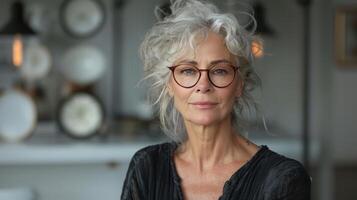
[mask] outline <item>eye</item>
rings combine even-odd
[[[197,70],[194,67],[190,66],[184,66],[180,67],[177,69],[180,75],[189,76],[193,76],[197,74]]]
[[[231,70],[230,71],[229,67],[215,67],[211,69],[211,74],[214,75],[224,76],[229,74]]]

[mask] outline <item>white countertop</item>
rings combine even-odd
[[[127,163],[136,151],[146,146],[159,143],[164,142],[164,139],[143,137],[126,136],[122,134],[113,134],[108,138],[96,138],[89,140],[77,140],[71,139],[61,134],[49,134],[55,132],[54,125],[48,126],[41,126],[41,128],[36,129],[36,133],[28,140],[18,143],[0,143],[0,165],[34,165],[57,164],[104,163]],[[263,133],[256,133],[251,135],[250,139],[258,145],[266,145],[272,150],[284,155],[301,161],[302,147],[301,138],[293,137],[283,137],[273,136]],[[315,141],[311,141],[311,148],[310,156],[312,162],[318,161],[320,151],[320,147],[319,143]]]
[[[12,144],[0,143],[0,165],[22,165],[45,164],[64,164],[87,163],[100,163],[113,162],[118,163],[129,162],[130,159],[137,150],[148,145],[155,144],[162,142],[158,140],[154,141],[136,141],[108,142],[87,142],[83,141],[63,142],[46,142],[42,139],[41,142],[27,142]],[[270,139],[252,139],[257,145],[267,145],[272,150],[289,157],[299,160],[301,160],[302,145],[300,139],[288,138],[283,139],[274,138]],[[318,159],[319,145],[312,143],[311,154],[312,161]]]

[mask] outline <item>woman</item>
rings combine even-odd
[[[121,198],[139,200],[152,199],[169,200],[173,199],[200,200],[225,200],[232,199],[251,200],[303,200],[310,199],[310,179],[303,167],[299,162],[280,155],[272,151],[266,146],[257,146],[241,135],[243,128],[243,109],[252,107],[252,97],[248,92],[258,84],[259,79],[252,67],[252,54],[250,44],[253,38],[252,33],[248,33],[237,21],[233,15],[220,13],[215,6],[206,2],[197,0],[176,0],[171,6],[171,14],[156,24],[147,34],[142,44],[141,53],[148,79],[152,87],[150,93],[159,108],[159,114],[164,132],[172,138],[173,142],[150,146],[140,150],[132,158],[124,185]]]

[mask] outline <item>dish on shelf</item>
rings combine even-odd
[[[106,62],[104,54],[97,48],[92,46],[86,45],[78,45],[80,46],[75,46],[71,48],[64,54],[63,63],[64,69],[63,67],[63,72],[66,78],[71,81],[77,84],[82,85],[89,85],[97,80],[102,77],[106,68]]]
[[[0,97],[0,140],[7,142],[18,142],[23,140],[29,137],[33,131],[36,125],[37,121],[37,110],[35,104],[31,98],[26,94],[17,90],[11,89],[4,92]]]
[[[103,127],[105,115],[104,111],[104,107],[100,100],[92,94],[81,92],[77,92],[72,94],[67,97],[60,103],[57,114],[57,122],[60,128],[64,133],[73,138],[82,139],[88,138],[100,133],[101,128]]]
[[[100,30],[103,26],[106,18],[104,5],[98,0],[65,0],[62,4],[60,11],[60,21],[63,28],[65,32],[74,37],[80,38],[84,37],[88,37],[93,35]]]
[[[25,48],[24,55],[24,61],[22,66],[20,69],[20,73],[25,79],[30,80],[35,80],[40,79],[46,76],[50,70],[51,65],[52,61],[50,53],[46,47],[36,42],[32,42]]]

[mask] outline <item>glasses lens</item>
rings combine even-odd
[[[197,68],[194,67],[194,66],[182,64],[182,65],[177,66],[174,71],[174,77],[175,79],[178,84],[184,87],[191,87],[195,85],[198,80],[200,76],[200,73]]]
[[[209,70],[209,75],[210,79],[215,86],[219,87],[223,87],[227,86],[232,83],[233,80],[235,76],[235,72],[234,68],[230,65],[226,63],[221,63],[223,64],[219,64],[213,67]]]

